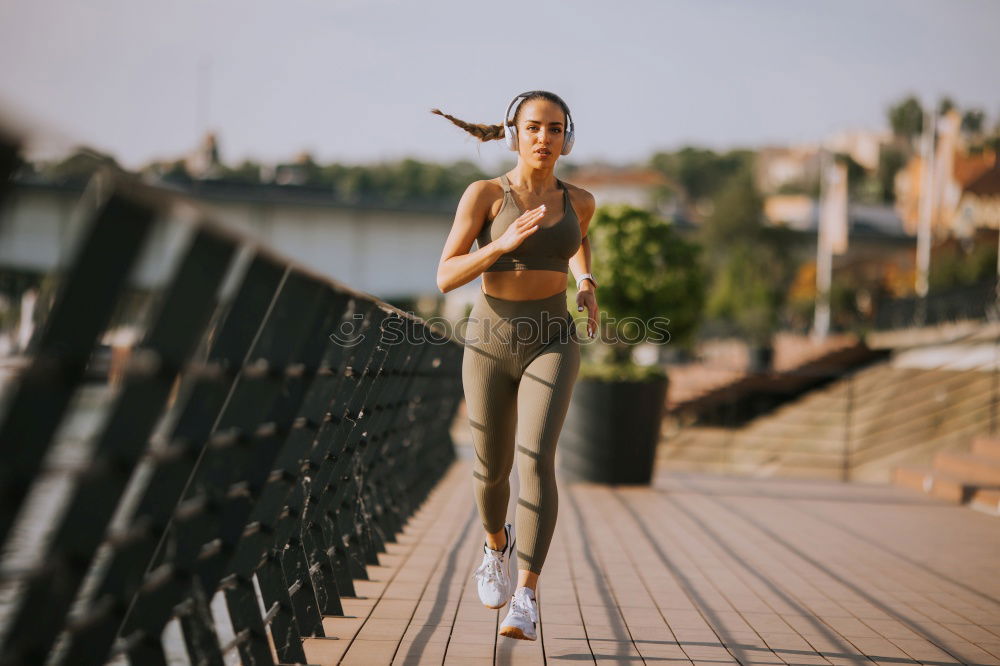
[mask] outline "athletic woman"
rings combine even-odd
[[[437,284],[444,293],[484,276],[466,328],[462,373],[464,390],[476,456],[473,473],[474,495],[485,532],[483,561],[474,574],[481,601],[489,608],[502,608],[510,598],[511,605],[498,633],[515,638],[535,640],[538,617],[534,591],[555,529],[558,504],[554,460],[557,441],[566,415],[580,363],[580,341],[566,304],[567,272],[571,268],[577,277],[577,311],[587,310],[587,335],[593,337],[597,327],[596,283],[590,272],[590,248],[586,233],[596,205],[593,195],[554,177],[558,156],[569,153],[574,139],[572,118],[565,102],[550,91],[530,91],[517,96],[508,107],[503,125],[471,124],[432,109],[483,141],[503,138],[510,149],[519,153],[516,167],[498,178],[473,182],[463,194],[438,267]],[[520,486],[514,526],[507,521],[510,476],[516,447]],[[516,586],[511,575],[515,556],[518,563]],[[470,252],[474,240],[479,248]]]

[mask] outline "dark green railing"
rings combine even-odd
[[[341,598],[355,596],[354,580],[363,578],[455,457],[449,429],[461,398],[461,345],[386,303],[303,269],[201,218],[178,220],[178,200],[118,173],[102,172],[83,195],[85,219],[73,259],[59,273],[49,311],[5,389],[0,412],[0,543],[7,555],[0,579],[6,597],[0,604],[0,665],[58,664],[81,666],[123,658],[137,666],[167,664],[164,628],[176,619],[182,628],[183,649],[193,664],[222,664],[226,654],[237,650],[243,664],[305,663],[301,637],[323,636],[322,616],[343,614]],[[118,384],[92,383],[105,335],[135,294],[135,272],[163,231],[184,224],[187,233],[167,278],[146,297],[143,332],[130,351]],[[74,419],[89,408],[91,431],[66,475],[61,508],[33,513],[33,498],[72,432]],[[217,626],[211,602],[222,595],[232,627]],[[0,146],[0,167],[12,170],[18,162],[14,143]],[[0,196],[10,196],[9,173],[2,173]]]

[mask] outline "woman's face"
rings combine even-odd
[[[522,103],[517,124],[518,134],[518,151],[521,158],[530,164],[539,167],[552,167],[561,153],[564,141],[565,125],[565,114],[558,104],[541,98]]]

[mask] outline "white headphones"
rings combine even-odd
[[[507,108],[505,115],[504,125],[505,129],[505,141],[508,148],[512,151],[517,152],[517,131],[514,123],[510,116],[511,108],[518,102],[518,109],[520,104],[518,101],[535,93],[547,91],[532,90],[517,95],[511,102]],[[574,130],[575,126],[567,105],[558,96],[553,93],[546,93],[553,95],[562,102],[562,106],[566,111],[568,126],[565,130],[563,146],[561,153],[563,155],[569,154],[573,146],[575,135]]]

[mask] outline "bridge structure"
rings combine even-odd
[[[753,478],[661,470],[649,486],[612,486],[559,480],[560,517],[538,590],[539,640],[523,641],[497,636],[504,612],[481,606],[472,573],[482,556],[482,536],[471,488],[473,451],[461,407],[461,345],[420,319],[344,284],[305,269],[161,191],[119,173],[101,172],[81,195],[71,257],[41,290],[37,332],[0,384],[0,665],[195,664],[598,664],[1000,664],[1000,536],[995,517],[896,486],[841,481]],[[18,157],[17,143],[4,138],[0,147],[0,206]],[[142,332],[124,358],[109,354],[105,342],[122,325]]]

